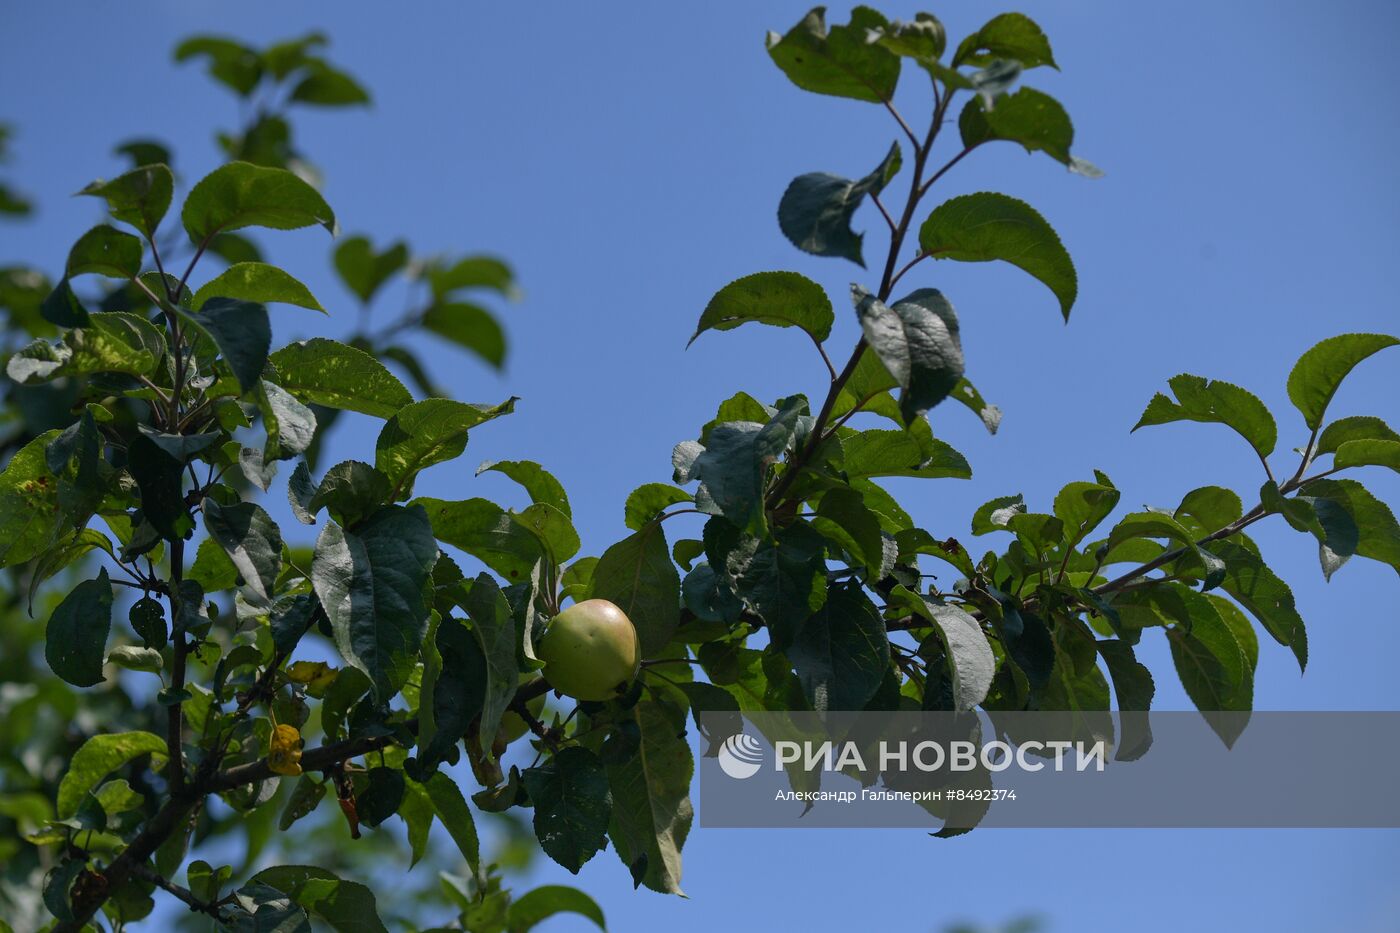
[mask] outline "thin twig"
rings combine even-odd
[[[201,900],[188,889],[175,884],[143,865],[138,865],[133,868],[132,874],[160,888],[189,906],[191,911],[206,913],[222,922],[225,918],[219,906],[215,903]]]
[[[901,115],[894,106],[892,102],[888,100],[881,101],[888,111],[894,118],[909,140],[911,144],[917,149],[920,144],[919,139]]]
[[[917,254],[896,273],[891,282],[891,288],[895,284],[912,268],[920,262],[933,254],[921,251]]]
[[[831,380],[835,381],[837,377],[837,373],[831,360],[821,343],[814,335],[812,338],[813,342],[819,354],[829,373]]]
[[[920,193],[921,196],[935,183],[942,178],[944,174],[957,164],[980,144],[976,144],[966,147],[956,155],[952,159],[933,174],[924,185]]]
[[[896,226],[895,222],[881,201],[878,192],[872,192],[870,196],[872,201],[876,206],[885,220],[891,232],[893,232]]]

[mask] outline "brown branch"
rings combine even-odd
[[[324,771],[346,760],[388,747],[396,742],[396,733],[382,735],[354,737],[312,749],[303,753],[299,763],[304,771]],[[252,783],[277,777],[266,758],[235,766],[215,774],[199,788],[202,793],[219,793]],[[416,721],[410,721],[410,726],[416,729]]]
[[[915,145],[911,186],[901,218],[892,230],[886,261],[877,297],[882,302],[887,301],[896,279],[895,267],[919,203],[929,186],[922,181],[929,154],[936,140],[947,107],[953,96],[951,92],[939,101],[923,143],[919,144],[916,137],[905,127]],[[793,483],[825,438],[825,431],[837,398],[857,367],[866,347],[863,337],[856,344],[848,362],[832,383],[805,445],[793,456],[766,499],[767,508],[773,508],[780,504]],[[951,167],[951,162],[939,174]]]
[[[155,885],[188,905],[191,911],[206,913],[221,921],[225,919],[218,904],[201,900],[188,889],[173,883],[143,865],[136,865],[132,871],[132,875]]]
[[[180,620],[182,614],[179,590],[183,572],[184,541],[179,539],[170,540],[171,548],[171,575],[169,597],[174,635],[174,642],[170,689],[172,696],[177,694],[185,688],[188,646],[187,637]],[[183,704],[177,701],[170,704],[167,710],[167,746],[169,758],[169,779],[173,792],[179,792],[184,785],[183,736]]]
[[[132,875],[137,868],[142,866],[191,814],[198,804],[200,798],[180,793],[170,797],[156,814],[143,828],[131,844],[118,855],[102,874],[106,882],[103,892],[111,892],[121,887]],[[74,920],[61,922],[54,927],[53,933],[79,933],[107,899],[108,894],[104,893],[90,900],[72,904]]]

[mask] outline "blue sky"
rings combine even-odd
[[[833,352],[855,340],[854,316],[839,313],[850,281],[876,282],[854,265],[796,253],[776,229],[776,201],[793,175],[818,170],[858,177],[876,164],[898,132],[881,108],[797,91],[763,54],[764,31],[785,29],[806,11],[803,3],[558,5],[548,14],[509,5],[162,2],[5,4],[0,29],[13,38],[0,62],[0,118],[20,130],[6,174],[42,204],[34,223],[0,226],[0,256],[58,267],[70,243],[96,219],[97,203],[66,195],[120,168],[107,145],[138,134],[168,138],[187,180],[215,166],[210,129],[235,123],[234,104],[193,66],[172,66],[168,50],[191,31],[224,32],[259,43],[321,27],[333,37],[331,56],[362,77],[376,97],[371,111],[307,113],[297,121],[302,145],[326,172],[326,194],[346,231],[408,238],[419,252],[493,251],[516,266],[525,298],[503,311],[514,349],[502,376],[451,350],[430,350],[433,369],[456,397],[481,402],[521,395],[518,414],[475,432],[466,459],[426,474],[419,491],[440,497],[515,496],[505,478],[470,476],[480,460],[522,458],[542,461],[568,486],[587,553],[623,537],[622,500],[639,483],[668,479],[670,446],[695,434],[719,401],[741,388],[762,399],[823,388],[822,366],[800,334],[750,327],[685,344],[710,294],[735,277],[763,269],[795,269],[828,286],[839,312]],[[1056,226],[1079,266],[1080,298],[1067,327],[1044,288],[1006,265],[922,264],[905,282],[940,287],[959,309],[971,378],[1007,415],[993,438],[964,410],[936,409],[934,431],[969,456],[976,478],[895,487],[908,510],[935,533],[965,536],[971,511],[988,498],[1018,491],[1043,510],[1059,486],[1103,468],[1124,491],[1124,506],[1174,505],[1187,489],[1214,482],[1250,495],[1263,479],[1251,452],[1220,426],[1174,425],[1128,434],[1150,396],[1180,371],[1242,383],[1275,409],[1284,452],[1306,440],[1283,389],[1293,359],[1320,338],[1345,331],[1397,331],[1393,279],[1400,189],[1392,158],[1400,133],[1396,90],[1371,76],[1393,53],[1397,10],[1384,4],[1066,2],[935,7],[956,38],[1008,7],[1032,14],[1047,30],[1064,73],[1035,71],[1029,83],[1060,98],[1076,122],[1076,150],[1108,173],[1090,182],[1008,144],[980,151],[941,182],[943,196],[994,188],[1029,200]],[[687,902],[631,890],[622,865],[605,853],[579,879],[619,929],[761,927],[934,929],[959,918],[993,923],[1028,911],[1046,915],[1052,930],[1391,929],[1400,899],[1392,884],[1400,838],[1395,832],[980,832],[946,842],[911,833],[696,831],[685,849]],[[1357,559],[1325,585],[1311,544],[1274,521],[1255,535],[1278,571],[1292,582],[1313,643],[1305,677],[1284,648],[1265,642],[1255,689],[1259,709],[1400,709],[1392,662],[1400,648],[1399,582],[1391,569]],[[339,332],[353,323],[353,304],[332,276],[323,232],[264,236],[271,257],[308,284],[334,314],[329,322],[289,306],[278,309],[279,338]],[[1400,418],[1400,366],[1383,355],[1353,375],[1332,412]],[[1164,707],[1186,706],[1161,639],[1147,653]],[[366,418],[338,435],[331,458],[364,454],[378,427]],[[913,117],[924,82],[908,69],[900,106]],[[1371,475],[1371,490],[1400,505],[1400,477]],[[856,219],[880,249],[880,218],[868,210]],[[1210,793],[1209,775],[1182,793]],[[907,19],[918,7],[883,7]]]

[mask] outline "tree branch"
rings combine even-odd
[[[891,106],[887,106],[905,128],[915,147],[911,185],[900,220],[893,227],[881,282],[877,297],[882,302],[887,301],[896,278],[895,267],[919,202],[934,179],[925,185],[923,175],[929,154],[937,138],[947,107],[953,96],[951,89],[947,96],[938,100],[927,134],[921,144]],[[866,347],[865,339],[861,337],[841,372],[834,378],[805,445],[790,459],[783,473],[766,498],[766,507],[773,508],[780,504],[795,480],[825,438],[825,431],[837,398],[857,367]],[[939,174],[951,167],[951,162]]]
[[[182,616],[179,591],[183,573],[184,543],[183,539],[170,540],[171,550],[171,578],[168,596],[171,609],[173,640],[173,653],[170,689],[173,697],[185,688],[188,646],[185,632],[179,620]],[[178,793],[184,784],[183,737],[183,703],[176,701],[167,706],[167,728],[166,735],[170,769],[169,776],[172,790]]]
[[[177,793],[171,796],[126,849],[122,851],[102,873],[107,883],[103,890],[110,893],[121,887],[132,875],[137,868],[142,866],[194,811],[200,799],[183,793]],[[53,933],[79,933],[108,898],[105,893],[88,901],[72,904],[74,920],[61,922],[53,928]]]
[[[222,911],[216,903],[202,901],[188,889],[173,883],[143,865],[133,867],[132,875],[155,885],[188,905],[192,912],[203,912],[221,921],[225,920]]]

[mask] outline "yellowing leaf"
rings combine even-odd
[[[302,773],[300,762],[302,755],[303,740],[298,729],[290,725],[282,724],[276,726],[270,741],[270,749],[268,757],[269,766],[277,774],[296,776]]]

